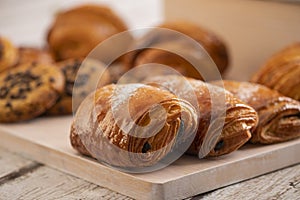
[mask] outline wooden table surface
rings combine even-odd
[[[0,147],[0,200],[23,199],[106,199],[114,199],[125,200],[130,198],[105,188],[96,185],[59,171],[49,167],[7,151]],[[289,167],[264,175],[242,182],[190,198],[188,199],[203,199],[208,200],[213,199],[288,199],[286,200],[300,199],[300,164]]]

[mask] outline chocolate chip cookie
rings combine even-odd
[[[63,73],[65,77],[65,86],[64,91],[61,95],[56,104],[47,111],[47,115],[63,115],[72,114],[72,111],[75,106],[76,105],[72,106],[72,102],[73,94],[74,90],[73,89],[74,84],[76,84],[75,90],[75,94],[74,103],[79,104],[89,93],[95,89],[97,85],[102,86],[110,82],[110,77],[107,71],[103,71],[105,70],[104,64],[95,60],[87,59],[84,60],[80,59],[69,59],[64,61],[57,63],[58,68],[60,68]],[[99,83],[98,81],[99,77],[97,76],[104,72],[101,78]]]
[[[32,119],[44,113],[48,109],[54,105],[59,97],[60,93],[63,91],[65,82],[63,73],[55,66],[32,63],[34,64],[25,64],[17,66],[0,74],[0,122],[14,122]]]

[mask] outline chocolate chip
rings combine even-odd
[[[0,99],[2,99],[6,97],[8,93],[8,88],[4,87],[1,87],[0,90]]]
[[[5,107],[12,108],[12,104],[9,102],[8,101],[5,105]]]
[[[223,148],[225,143],[224,144],[224,140],[220,140],[216,145],[214,149],[214,151],[218,151]]]
[[[75,87],[79,87],[85,85],[87,82],[89,78],[89,75],[87,74],[82,74],[78,76],[77,81],[76,79]]]
[[[42,85],[42,83],[43,82],[39,81],[37,82],[36,83],[36,87],[38,87]]]
[[[142,153],[146,153],[151,149],[151,145],[147,142],[143,145],[142,152]]]
[[[49,80],[50,83],[54,83],[55,81],[56,80],[52,77],[50,77]]]

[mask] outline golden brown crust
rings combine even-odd
[[[198,52],[196,47],[190,43],[192,41],[186,41],[175,32],[168,32],[161,30],[152,30],[140,40],[135,43],[134,48],[147,47],[148,49],[137,50],[126,55],[125,62],[129,68],[143,64],[150,63],[157,63],[164,64],[173,67],[183,73],[182,75],[199,79],[203,79],[199,73],[195,69],[191,63],[185,59],[194,54],[191,52]],[[223,73],[227,67],[229,62],[229,56],[225,44],[214,34],[192,23],[184,21],[177,21],[175,22],[167,22],[158,26],[158,28],[165,28],[180,32],[193,39],[204,47],[204,48],[212,58],[221,73]],[[150,49],[157,46],[159,49]],[[168,52],[163,49],[168,49]]]
[[[100,88],[94,93],[88,96],[78,109],[72,125],[70,138],[72,146],[82,154],[91,156],[111,165],[122,167],[139,167],[150,166],[162,159],[173,149],[176,141],[188,136],[190,132],[182,133],[180,130],[183,115],[188,115],[186,124],[189,124],[190,128],[196,128],[196,123],[194,113],[191,105],[178,99],[170,93],[154,87],[137,84],[130,84],[126,85],[110,85]],[[145,127],[152,123],[154,119],[154,124],[144,129],[140,129],[137,127]],[[131,120],[124,113],[128,109]],[[166,118],[162,117],[162,111],[167,113]],[[127,99],[128,101],[128,107],[124,107]],[[159,129],[155,130],[158,125],[162,125]],[[128,98],[123,98],[127,95]],[[145,133],[147,137],[143,136]]]
[[[19,57],[18,64],[31,63],[36,63],[49,64],[54,63],[54,61],[51,55],[48,51],[32,47],[21,47],[18,49],[19,53]]]
[[[237,149],[247,142],[251,138],[250,130],[256,126],[257,122],[257,113],[252,108],[248,106],[228,92],[219,87],[214,86],[203,82],[202,81],[188,78],[188,79],[176,76],[163,76],[161,77],[154,77],[145,81],[150,84],[170,91],[194,105],[198,107],[200,113],[198,131],[194,140],[187,152],[188,153],[202,157],[207,156],[218,156],[227,154]],[[197,101],[197,105],[194,104],[191,95],[194,92]]]
[[[17,50],[9,40],[5,38],[1,37],[0,38],[0,72],[1,72],[12,67],[17,63],[18,59],[18,52]]]
[[[271,57],[252,78],[251,81],[257,83],[265,85],[270,88],[278,91],[286,96],[290,97],[297,100],[300,100],[300,78],[299,80],[300,74],[300,42],[293,44],[282,50]]]
[[[259,123],[257,127],[253,132],[252,137],[250,141],[254,143],[270,144],[290,140],[295,138],[300,137],[300,102],[294,100],[288,97],[282,95],[276,91],[259,84],[244,82],[226,81],[221,82],[215,82],[214,84],[224,85],[224,87],[246,103],[251,106],[257,111],[259,118]]]
[[[54,105],[60,94],[63,90],[65,81],[62,72],[54,66],[41,64],[31,64],[26,63],[15,67],[0,74],[0,122],[13,122],[31,119],[44,113],[49,108]]]
[[[47,115],[67,115],[73,113],[73,109],[77,108],[72,106],[73,88],[75,81],[77,81],[76,91],[80,91],[82,93],[83,97],[76,96],[73,98],[77,98],[77,101],[74,101],[75,104],[78,101],[82,101],[85,96],[93,89],[87,84],[94,84],[96,89],[96,86],[100,87],[109,83],[110,83],[110,77],[109,72],[105,69],[105,65],[101,62],[95,61],[97,60],[85,59],[84,61],[81,59],[69,59],[57,63],[57,67],[63,72],[65,79],[65,87],[56,104],[47,111]],[[94,76],[97,71],[103,71],[100,81],[98,76],[96,81]],[[76,73],[81,69],[79,74]],[[82,81],[78,80],[82,78]]]
[[[47,39],[50,49],[57,60],[62,60],[72,58],[79,58],[87,56],[88,53],[101,42],[111,36],[117,33],[127,30],[127,28],[123,21],[110,9],[104,6],[94,5],[84,5],[62,12],[57,15],[55,20],[48,33]]]

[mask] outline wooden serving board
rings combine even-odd
[[[142,174],[127,174],[105,166],[91,159],[81,156],[75,151],[71,147],[69,143],[69,129],[72,117],[41,118],[24,123],[12,124],[0,124],[0,146],[14,152],[20,153],[25,156],[32,159],[91,182],[137,199],[179,199],[195,195],[247,179],[300,162],[300,139],[274,145],[261,146],[259,145],[247,145],[241,149],[231,154],[217,158],[205,159],[200,160],[195,157],[185,155],[173,164],[161,170],[154,172]]]

